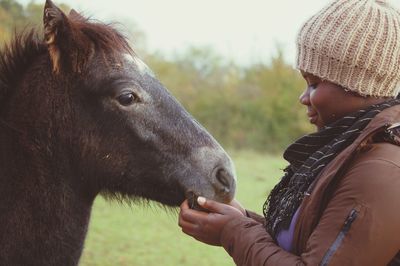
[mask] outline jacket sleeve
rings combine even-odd
[[[255,266],[266,265],[386,265],[400,249],[400,212],[398,208],[400,201],[400,169],[398,164],[393,161],[373,158],[363,158],[357,159],[345,174],[337,186],[326,208],[323,212],[318,224],[307,241],[306,250],[298,256],[287,252],[280,248],[266,231],[262,225],[253,220],[246,217],[232,221],[228,224],[222,233],[222,245],[232,257],[237,265]]]
[[[243,217],[243,218],[231,221],[223,230],[221,239],[222,245],[233,259],[237,265],[244,266],[273,265],[302,265],[300,258],[280,248],[266,231],[262,224],[248,217]],[[274,261],[282,261],[282,264],[274,264]]]
[[[265,221],[265,217],[258,214],[252,211],[248,210],[246,210],[246,216],[250,218],[251,218],[259,223],[263,224]]]

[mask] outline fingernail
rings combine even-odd
[[[204,205],[206,201],[206,198],[199,196],[197,199],[198,204],[200,205]]]

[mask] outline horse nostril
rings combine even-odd
[[[231,182],[230,181],[232,178],[229,174],[225,169],[221,168],[222,169],[218,169],[216,173],[216,178],[222,186],[222,187],[221,191],[227,193],[230,191]]]

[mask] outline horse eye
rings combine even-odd
[[[138,101],[138,96],[131,92],[127,93],[125,93],[117,97],[119,103],[124,106],[127,106],[133,104],[133,103]]]

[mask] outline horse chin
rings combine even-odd
[[[186,199],[187,197],[189,207],[192,209],[202,211],[208,212],[207,210],[202,207],[197,203],[197,198],[200,196],[197,196],[194,192],[190,191],[187,194]]]
[[[173,207],[179,207],[185,199],[184,193],[182,192],[175,191],[175,192],[169,194],[164,196],[165,195],[158,195],[154,197],[154,195],[153,195],[147,199],[152,200],[158,202],[166,206]]]

